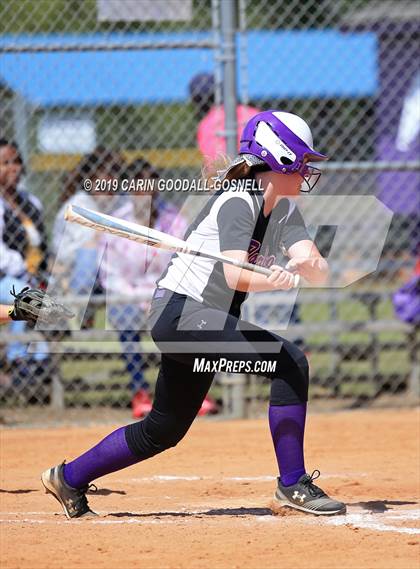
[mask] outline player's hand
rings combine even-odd
[[[274,290],[289,290],[294,288],[295,280],[295,275],[291,272],[281,267],[276,265],[272,265],[269,270],[273,271],[271,275],[267,277],[268,282],[272,285]]]

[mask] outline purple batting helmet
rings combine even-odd
[[[240,144],[240,156],[251,161],[253,166],[262,167],[283,174],[299,173],[309,187],[307,191],[311,191],[317,182],[321,174],[320,170],[306,163],[327,160],[327,156],[315,151],[313,147],[313,140],[310,128],[304,120],[294,114],[280,111],[271,110],[256,114],[246,125],[242,134]]]

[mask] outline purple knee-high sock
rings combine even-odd
[[[64,470],[63,474],[65,482],[70,486],[74,488],[82,488],[86,486],[93,480],[97,478],[132,465],[140,461],[130,450],[127,444],[125,436],[125,427],[121,427],[113,432],[89,450],[74,460],[64,465]]]
[[[279,469],[281,482],[285,486],[294,485],[305,472],[303,446],[307,403],[294,405],[280,406],[269,405],[269,424]]]

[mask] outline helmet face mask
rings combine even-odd
[[[308,125],[299,117],[290,113],[274,111],[265,111],[254,116],[246,125],[241,137],[240,154],[246,154],[256,156],[274,172],[285,174],[299,173],[305,182],[307,189],[301,191],[309,192],[313,189],[320,177],[321,171],[316,167],[307,165],[307,162],[313,162],[327,160],[326,156],[317,152],[313,148],[312,135]]]
[[[320,169],[308,164],[304,164],[304,166],[299,173],[302,177],[305,184],[305,188],[303,182],[300,191],[304,193],[308,193],[312,191],[315,186],[320,178],[322,173]]]

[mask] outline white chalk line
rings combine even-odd
[[[304,525],[351,526],[361,529],[413,535],[420,535],[420,529],[413,527],[403,527],[386,523],[390,520],[404,522],[420,520],[420,509],[415,510],[404,510],[397,512],[391,511],[377,514],[357,511],[351,511],[343,516],[334,516],[330,518],[304,515],[300,517],[292,516],[288,517],[269,515],[254,516],[246,515],[235,517],[236,520],[248,525],[253,522],[262,523],[275,523],[283,525]],[[162,511],[152,519],[138,519],[134,517],[121,520],[98,519],[78,520],[55,519],[49,518],[39,519],[29,516],[57,516],[48,512],[0,512],[0,524],[65,525],[69,527],[76,524],[101,525],[155,525],[189,523],[201,520],[208,510],[181,510],[176,512],[172,510]],[[144,511],[130,513],[134,516],[146,516],[151,514]],[[110,516],[109,512],[97,512],[103,516]],[[22,518],[11,518],[7,516],[25,516]],[[174,513],[174,518],[165,518]]]
[[[99,520],[94,519],[84,520],[70,520],[64,519],[60,520],[44,519],[22,518],[24,519],[0,519],[0,524],[31,524],[35,525],[39,524],[52,525],[67,525],[67,526],[84,524],[103,525],[120,525],[124,524],[155,525],[164,523],[167,524],[175,524],[180,522],[176,519],[166,520],[157,519],[147,520],[141,520],[133,518],[130,518],[122,520],[107,520],[103,519]],[[45,514],[49,514],[46,511]]]
[[[401,527],[384,523],[384,520],[415,521],[420,520],[420,510],[406,510],[398,512],[386,512],[379,514],[358,511],[354,512],[350,511],[344,516],[335,516],[330,518],[310,516],[301,516],[298,523],[308,524],[321,523],[328,525],[338,526],[351,525],[358,528],[379,531],[388,531],[415,535],[420,534],[420,528]],[[173,519],[167,518],[163,519],[158,516],[154,519],[145,519],[129,518],[122,520],[92,519],[88,520],[76,520],[36,519],[26,516],[51,516],[51,512],[0,512],[0,523],[9,524],[72,524],[116,525],[127,524],[149,525],[164,524],[177,524],[181,522],[189,522],[197,520],[194,516],[205,515],[205,510],[182,510],[176,513],[172,510],[159,512],[166,517],[170,514],[184,514]],[[230,482],[274,482],[277,478],[271,475],[251,476],[232,476],[164,475],[153,475],[155,476],[118,479],[114,479],[113,482],[127,483],[156,483],[205,481]],[[295,517],[261,516],[249,516],[245,515],[236,519],[249,522],[256,521],[262,523],[268,522],[294,524],[299,520]],[[355,479],[368,476],[368,473],[349,473],[341,474],[326,473],[321,476],[326,479]],[[139,512],[131,512],[133,516],[145,516],[148,512],[141,511]],[[109,512],[97,512],[105,517]],[[8,518],[8,516],[21,516],[25,518]]]
[[[345,520],[339,519],[339,516],[327,520],[329,525],[340,526],[347,524],[364,529],[368,529],[378,531],[382,531],[395,532],[405,534],[416,535],[420,534],[420,528],[402,527],[386,524],[382,520],[378,515],[372,514],[352,514],[350,513],[343,517]],[[400,511],[399,515],[395,514],[387,519],[400,520],[398,521],[420,520],[420,510],[415,512],[415,517],[413,517],[413,512],[411,511],[404,513]],[[385,514],[379,514],[382,516]]]
[[[119,479],[113,479],[112,482],[124,483],[165,482],[200,481],[235,482],[272,482],[278,479],[277,477],[272,475],[248,476],[221,476],[177,475],[155,475],[147,477],[139,477]],[[344,474],[322,474],[322,479],[335,479],[368,477],[368,473],[346,473]]]

